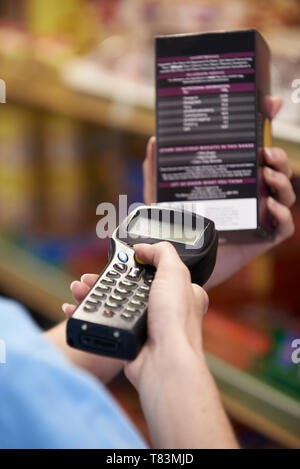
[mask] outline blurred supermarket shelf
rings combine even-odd
[[[121,103],[135,107],[140,107],[146,110],[153,111],[155,95],[153,85],[144,83],[121,77],[120,74],[114,74],[95,62],[84,59],[74,59],[62,68],[61,73],[62,80],[73,89],[100,98],[105,97],[116,103]]]
[[[223,360],[211,355],[207,355],[208,364],[214,375],[222,394],[224,404],[230,415],[239,421],[287,447],[296,448],[300,448],[300,402],[283,393],[245,372],[236,368]]]
[[[100,67],[78,58],[62,68],[60,74],[36,63],[31,64],[23,64],[0,56],[0,62],[1,78],[6,81],[8,101],[26,104],[70,116],[82,121],[86,121],[108,127],[121,129],[138,135],[149,136],[154,133],[154,91],[153,86],[132,81],[110,73]],[[273,124],[273,130],[275,143],[288,149],[294,172],[300,175],[300,159],[299,155],[300,139],[300,127],[277,119]]]
[[[73,278],[69,275],[61,270],[39,259],[7,239],[0,237],[0,288],[2,292],[17,299],[28,307],[41,314],[41,315],[54,321],[61,321],[64,317],[61,308],[62,303],[72,300],[69,286]]]
[[[63,68],[61,73],[62,79],[72,89],[99,98],[105,97],[112,100],[113,102],[139,108],[153,112],[155,99],[154,87],[149,84],[145,84],[122,78],[121,76],[113,75],[99,65],[84,59],[77,59],[72,61]],[[300,127],[277,119],[274,123],[273,129],[274,137],[295,143],[300,145]],[[147,133],[148,135],[152,129],[150,127]]]
[[[300,448],[300,402],[241,370],[208,353],[208,362],[220,388],[225,406],[231,416],[279,443],[287,447]],[[72,279],[70,275],[55,267],[41,260],[13,242],[1,237],[0,242],[0,287],[3,292],[16,298],[23,303],[51,320],[58,321],[64,318],[61,308],[61,303],[71,301],[71,296],[69,286]],[[13,264],[10,259],[14,259]]]
[[[63,81],[57,72],[42,65],[31,61],[22,62],[0,56],[0,69],[1,77],[6,83],[7,102],[13,102],[37,107],[66,115],[80,120],[113,128],[121,129],[139,135],[152,135],[154,130],[154,118],[152,110],[136,105],[131,102],[120,101],[114,98],[120,94],[115,91],[115,97],[107,93],[102,95],[99,99],[95,99],[95,94],[86,93],[85,90],[78,90]],[[131,87],[131,97],[134,93],[136,85]],[[119,88],[114,83],[114,89]],[[140,95],[144,93],[140,90]]]
[[[287,141],[300,145],[300,127],[294,124],[289,123],[285,123],[284,121],[277,119],[278,120],[275,119],[273,123],[273,133],[275,138],[281,140]],[[300,111],[300,106],[299,108],[299,113]]]

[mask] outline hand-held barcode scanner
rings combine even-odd
[[[218,241],[218,234],[212,221],[194,213],[183,210],[154,206],[141,206],[130,213],[114,232],[110,240],[109,257],[108,263],[99,278],[68,321],[67,328],[67,341],[70,346],[89,352],[116,358],[129,360],[134,359],[146,339],[147,307],[151,284],[155,275],[155,268],[144,264],[135,255],[133,245],[141,243],[153,244],[163,241],[169,241],[176,249],[181,259],[189,267],[193,282],[203,286],[209,278],[215,265]]]

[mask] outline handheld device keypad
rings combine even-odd
[[[137,320],[140,315],[144,313],[147,305],[151,282],[154,276],[154,269],[149,266],[141,266],[136,262],[133,249],[128,255],[121,251],[117,256],[119,259],[119,255],[124,260],[114,263],[112,268],[108,268],[97,281],[86,298],[83,303],[83,311],[90,314],[98,313],[102,314],[105,318],[110,318],[112,326],[114,322],[113,319],[115,316],[129,322],[133,322]]]
[[[156,208],[143,206],[132,212],[115,231],[111,238],[108,263],[104,270],[89,292],[68,321],[67,328],[67,341],[70,346],[90,352],[128,360],[135,358],[146,337],[147,309],[150,290],[155,274],[155,268],[149,265],[145,265],[135,254],[132,244],[145,243],[153,244],[163,240],[160,229],[164,214],[171,215],[170,224],[175,226],[174,217],[181,211],[165,208]],[[197,219],[201,218],[201,228],[195,231],[193,242],[189,244],[187,239],[167,238],[174,246],[184,263],[189,267],[193,281],[202,285],[207,281],[215,265],[218,237],[212,221],[191,213],[191,224]],[[147,231],[145,220],[152,221],[155,235],[151,236]],[[186,244],[195,248],[191,250],[185,250]]]

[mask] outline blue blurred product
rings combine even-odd
[[[82,253],[92,253],[101,257],[103,252],[106,252],[106,245],[104,241],[99,239],[93,233],[89,233],[84,235],[54,236],[56,235],[43,237],[33,235],[24,237],[15,238],[15,242],[40,259],[60,267],[65,267],[70,261],[72,259],[82,256]]]
[[[300,371],[299,364],[293,363],[292,358],[292,354],[293,350],[292,345],[293,339],[300,339],[300,331],[277,327],[274,331],[274,346],[269,354],[262,360],[261,371],[263,378],[283,391],[288,393],[300,401]]]
[[[140,161],[131,160],[133,161],[128,161],[126,169],[125,177],[126,179],[126,183],[128,187],[128,204],[139,202],[143,202],[143,183],[141,163]]]

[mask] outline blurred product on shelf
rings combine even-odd
[[[284,96],[284,105],[279,115],[280,123],[300,126],[300,115],[297,105],[291,99],[292,85],[291,76],[300,76],[300,3],[296,0],[254,0],[250,2],[243,0],[204,0],[200,2],[196,0],[70,0],[63,2],[56,0],[20,0],[13,5],[9,0],[4,0],[0,10],[0,52],[3,57],[13,57],[18,61],[33,61],[37,65],[51,66],[58,70],[63,80],[68,86],[85,93],[151,109],[154,101],[153,84],[154,73],[153,36],[159,34],[183,33],[250,28],[254,26],[261,31],[271,45],[273,56],[272,78],[273,86],[273,93]]]
[[[197,32],[219,30],[241,29],[255,26],[262,32],[271,45],[273,56],[272,78],[273,84],[273,94],[282,95],[285,99],[279,118],[290,124],[300,125],[300,112],[290,98],[292,87],[291,76],[300,76],[300,3],[294,0],[270,2],[258,0],[252,2],[238,1],[184,1],[154,1],[124,0],[119,2],[119,8],[114,10],[114,15],[110,22],[116,25],[101,37],[97,46],[86,54],[70,61],[61,69],[62,77],[71,87],[92,95],[103,96],[152,109],[154,100],[153,86],[154,69],[152,65],[154,60],[153,52],[153,35],[160,34]]]
[[[44,205],[43,210],[46,219],[45,228],[47,232],[80,232],[87,223],[90,214],[88,207],[90,206],[88,198],[88,187],[85,172],[86,161],[85,161],[82,130],[79,123],[65,117],[54,115],[46,115],[42,125],[43,140],[42,147],[42,179]]]
[[[143,138],[138,146],[133,143],[134,138],[118,132],[114,133],[92,126],[88,127],[72,119],[59,115],[26,110],[22,107],[7,105],[1,107],[0,120],[0,198],[1,202],[0,221],[2,228],[9,226],[11,233],[22,227],[27,227],[32,232],[37,232],[41,235],[62,234],[60,235],[90,232],[95,232],[96,222],[96,206],[102,202],[111,202],[117,207],[119,194],[126,194],[128,203],[142,201],[141,159],[144,153],[145,143]]]
[[[140,139],[118,132],[112,133],[94,126],[87,126],[64,116],[36,111],[28,111],[22,107],[6,104],[0,111],[0,225],[2,234],[8,233],[17,244],[22,246],[39,258],[63,269],[78,277],[86,270],[100,272],[107,260],[107,240],[99,240],[96,235],[96,226],[99,216],[95,214],[97,206],[102,202],[112,203],[118,208],[119,194],[126,194],[128,204],[138,201],[142,203],[142,185],[141,162],[145,146],[145,139]]]
[[[59,268],[65,271],[74,278],[79,278],[85,271],[100,273],[106,264],[107,260],[108,244],[107,240],[99,241],[93,233],[71,236],[58,236],[54,235],[46,237],[36,236],[32,235],[20,237],[14,237],[14,244],[32,254],[36,258],[49,264]]]
[[[97,129],[93,129],[90,139],[91,163],[96,190],[96,203],[107,202],[113,203],[117,208],[119,194],[123,194],[126,193],[126,181],[124,177],[124,174],[128,161],[124,159],[123,138],[122,133],[110,133],[106,131],[100,131]]]
[[[11,45],[11,50],[17,56],[16,52],[21,49],[30,50],[31,57],[40,62],[50,65],[59,65],[76,53],[84,51],[93,46],[99,38],[100,26],[95,17],[95,9],[91,1],[79,0],[19,0],[12,2],[9,0],[2,0],[0,8],[0,17],[2,20],[2,26],[8,36],[12,36],[13,30],[18,39],[8,41],[8,45]],[[27,38],[23,35],[27,31]],[[23,38],[25,43],[21,44]],[[4,43],[0,49],[4,48]]]
[[[16,230],[25,232],[32,229],[35,224],[37,219],[38,199],[38,188],[36,175],[35,154],[35,124],[33,112],[9,104],[1,105],[0,112],[0,224],[1,230],[9,231]]]
[[[229,315],[224,314],[225,311],[218,312],[210,309],[210,314],[205,318],[204,327],[204,342],[205,350],[213,354],[222,358],[238,368],[245,370],[250,370],[258,357],[266,355],[271,350],[272,344],[271,340],[261,332],[250,328],[245,324],[240,321],[238,322]]]
[[[232,422],[234,430],[238,437],[238,440],[242,449],[283,449],[283,447],[277,443],[265,437],[261,434],[252,430],[248,426],[242,425],[238,422],[234,420]]]
[[[276,52],[273,56],[272,81],[273,85],[273,92],[283,97],[284,105],[280,112],[279,117],[282,122],[294,124],[300,126],[300,114],[299,109],[300,91],[297,92],[298,99],[293,99],[292,94],[296,95],[296,89],[300,89],[300,27],[296,30],[286,28],[269,32],[269,39],[272,46]],[[298,8],[300,11],[300,5],[298,2]]]
[[[264,381],[268,382],[282,391],[291,395],[300,402],[300,397],[299,393],[300,385],[300,375],[297,368],[291,359],[291,344],[295,339],[299,339],[300,333],[299,327],[292,329],[277,326],[272,330],[274,344],[271,352],[262,359],[257,365],[258,371]]]
[[[211,309],[204,322],[204,343],[206,351],[247,372],[292,397],[300,402],[300,376],[291,358],[293,350],[291,346],[292,341],[300,337],[300,330],[299,323],[291,318],[285,310],[268,309],[258,305],[247,306],[238,305],[233,309],[226,311],[226,309],[218,310]]]

